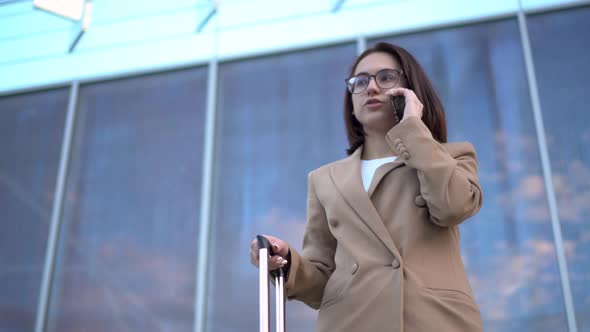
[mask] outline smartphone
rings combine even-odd
[[[405,97],[403,96],[391,96],[391,101],[392,107],[398,118],[398,121],[401,121],[403,117],[405,106]]]

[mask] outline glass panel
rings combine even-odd
[[[216,173],[214,184],[215,205],[213,209],[211,270],[207,330],[213,332],[240,331],[255,331],[258,327],[258,272],[250,263],[248,253],[249,243],[257,233],[272,234],[284,239],[297,248],[301,248],[306,213],[307,173],[323,164],[344,157],[347,146],[342,111],[342,101],[345,88],[344,80],[357,51],[354,44],[223,64],[219,68],[219,83]],[[290,301],[287,305],[287,331],[314,331],[316,313],[300,302]]]
[[[2,228],[0,232],[0,331],[23,332],[33,331],[34,327],[52,209],[68,100],[69,89],[61,89],[4,97],[0,98],[0,179],[0,217]]]
[[[480,178],[484,194],[484,205],[479,214],[461,226],[462,238],[462,255],[484,319],[484,331],[550,331],[565,330],[566,326],[560,282],[540,160],[518,26],[515,19],[397,37],[389,40],[408,49],[424,67],[440,95],[446,108],[449,131],[449,141],[472,141],[478,153]]]
[[[92,84],[81,87],[78,113],[65,201],[63,220],[47,331],[193,331],[195,278],[199,221],[203,130],[207,75],[205,68],[182,71]]]
[[[588,107],[588,94],[590,83],[590,55],[587,50],[590,46],[588,35],[590,28],[590,7],[579,8],[558,12],[533,16],[528,19],[528,24],[538,83],[542,111],[547,138],[554,185],[558,203],[558,211],[564,238],[564,244],[579,331],[590,332],[590,165],[590,115]]]

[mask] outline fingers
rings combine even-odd
[[[275,255],[279,255],[284,258],[286,258],[289,252],[289,248],[288,244],[284,241],[276,237],[269,235],[263,234],[263,236],[267,238],[271,244],[272,245],[272,249]],[[257,242],[254,238],[254,243],[256,247],[256,250],[258,250]]]
[[[275,237],[267,235],[263,235],[270,241],[275,255],[269,258],[268,262],[268,266],[269,270],[274,270],[283,267],[287,264],[287,260],[284,258],[288,256],[289,248],[286,242],[279,239]],[[259,267],[259,249],[257,239],[252,239],[250,246],[250,251],[249,253],[251,262],[254,266]]]
[[[421,102],[416,95],[413,90],[412,90],[405,88],[394,88],[390,90],[385,92],[387,95],[394,96],[404,96],[406,100],[406,105],[411,104],[413,104],[412,103],[416,105],[421,109],[423,106]]]
[[[394,88],[392,89],[387,91],[384,93],[393,96],[403,96],[407,98],[407,99],[412,98],[417,98],[415,94],[412,90],[405,88]]]
[[[268,269],[270,270],[274,270],[285,266],[288,262],[287,260],[280,256],[276,255],[271,257],[268,260]],[[251,262],[254,266],[259,267],[259,259],[258,255],[251,252],[250,254],[250,258]]]
[[[250,260],[253,265],[257,267],[259,266],[259,264],[258,253],[251,250],[250,253]]]
[[[283,267],[287,264],[287,260],[280,256],[276,255],[274,256],[272,256],[269,260],[269,270],[272,270],[277,269],[281,267]]]
[[[257,267],[258,267],[259,263],[258,255],[259,251],[258,244],[256,239],[253,239],[250,245],[250,250],[249,255],[250,253],[250,259],[251,263]]]
[[[390,90],[385,92],[387,95],[394,96],[405,96],[405,106],[404,113],[403,117],[400,122],[403,122],[409,118],[412,117],[422,118],[423,114],[423,105],[416,95],[412,90],[404,88],[394,88]]]

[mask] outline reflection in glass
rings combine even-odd
[[[175,72],[86,85],[81,87],[69,175],[65,195],[63,220],[49,315],[48,331],[193,331],[195,278],[199,222],[201,169],[206,82],[206,69],[192,69]]]
[[[564,248],[568,265],[571,286],[579,331],[590,331],[590,132],[590,117],[588,95],[590,83],[590,62],[588,34],[590,30],[590,6],[553,13],[533,16],[528,19],[529,32],[535,65],[542,111],[546,133],[553,180],[564,241]]]
[[[462,254],[484,321],[484,330],[508,332],[565,330],[566,326],[560,282],[541,166],[517,21],[508,20],[397,37],[390,40],[408,49],[422,64],[440,94],[446,109],[449,128],[449,141],[471,141],[478,152],[480,178],[484,193],[484,205],[479,214],[461,226],[462,238]]]
[[[258,271],[250,264],[247,250],[252,239],[257,233],[274,234],[300,249],[303,237],[307,191],[307,173],[325,163],[344,157],[347,146],[342,113],[342,103],[345,87],[342,83],[356,54],[356,45],[347,45],[222,64],[219,69],[219,84],[216,171],[214,182],[214,205],[213,210],[211,260],[209,285],[207,332],[252,331],[258,329]],[[287,303],[287,331],[313,331],[317,313],[299,302],[291,301]]]
[[[69,88],[61,89],[0,98],[0,223],[2,228],[0,232],[0,331],[21,332],[28,332],[34,329],[37,306],[45,258],[45,254],[61,148],[68,100]]]

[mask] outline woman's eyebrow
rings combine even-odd
[[[385,68],[378,69],[375,73],[375,74],[380,71],[382,70],[389,69],[394,70],[394,68],[384,67]],[[354,74],[354,76],[362,74],[364,74],[371,75],[368,72],[364,71],[362,72],[361,72]]]

